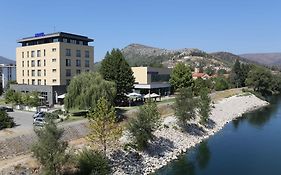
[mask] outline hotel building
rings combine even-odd
[[[85,36],[62,32],[47,34],[39,33],[32,37],[24,38],[17,41],[22,45],[16,48],[16,60],[17,68],[16,73],[17,85],[13,85],[10,87],[17,91],[26,92],[36,91],[40,93],[43,100],[47,105],[51,106],[58,101],[58,96],[66,93],[66,88],[69,84],[72,78],[76,75],[78,75],[83,72],[87,72],[93,70],[94,58],[94,50],[93,46],[89,46],[89,43],[95,41]]]

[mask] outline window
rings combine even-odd
[[[22,61],[22,67],[24,67],[24,61]]]
[[[41,70],[37,70],[37,76],[41,76]]]
[[[29,76],[29,70],[27,70],[27,76]]]
[[[71,56],[71,50],[70,49],[66,49],[66,56]]]
[[[53,42],[59,42],[59,38],[55,38],[54,37]]]
[[[22,58],[24,58],[24,52],[22,52]]]
[[[70,59],[66,59],[66,66],[71,66],[71,60]]]
[[[41,50],[37,50],[37,57],[41,57]]]
[[[75,44],[76,44],[76,40],[74,40],[70,39],[70,43]]]
[[[67,77],[71,76],[71,69],[66,69],[66,75]]]
[[[85,51],[85,57],[88,58],[89,58],[89,51]]]
[[[55,73],[56,71],[56,69],[52,69],[52,72]]]
[[[44,60],[44,66],[46,66],[46,60]]]
[[[79,41],[79,45],[83,45],[83,41]]]
[[[81,57],[81,50],[76,50],[76,57]]]
[[[76,75],[79,75],[81,72],[81,70],[79,69],[76,70]]]
[[[27,51],[27,58],[29,58],[29,51]]]
[[[22,76],[24,76],[24,70],[22,70]]]
[[[85,60],[85,67],[90,67],[90,61],[89,60]]]
[[[52,48],[52,52],[56,52],[56,48]]]
[[[35,85],[35,79],[32,79],[32,85]]]
[[[46,76],[46,70],[44,68],[44,76]]]
[[[85,72],[89,72],[88,68],[86,71],[85,69]]]
[[[34,57],[35,51],[31,51],[31,57]]]
[[[56,62],[56,59],[54,58],[53,57],[52,62]]]
[[[27,67],[29,67],[29,61],[27,61]]]
[[[29,84],[29,78],[28,80],[28,86]]]
[[[35,76],[35,70],[32,70],[32,76]]]
[[[41,85],[41,79],[38,79],[38,83],[36,84]]]
[[[44,79],[44,85],[46,85],[46,79]]]
[[[40,67],[41,65],[41,60],[37,60],[37,66]]]
[[[46,50],[44,49],[43,54],[44,58],[46,55]]]
[[[63,38],[63,42],[66,43],[67,43],[67,39],[65,38]]]
[[[56,79],[53,79],[52,82],[55,83],[56,83]]]
[[[81,60],[76,60],[76,65],[77,67],[81,67]]]
[[[35,61],[33,59],[31,62],[31,67],[35,67]]]
[[[24,79],[22,79],[22,84],[24,84]]]

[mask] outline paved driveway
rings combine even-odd
[[[19,111],[15,110],[14,112],[8,112],[9,115],[14,118],[15,124],[16,122],[16,127],[12,128],[5,129],[0,131],[0,140],[4,140],[5,138],[12,137],[25,134],[25,133],[29,133],[33,132],[33,117],[32,117],[34,113],[33,112]]]

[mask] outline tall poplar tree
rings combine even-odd
[[[112,49],[111,53],[107,52],[105,57],[101,63],[101,67],[99,71],[105,80],[110,81],[112,81],[116,83],[117,92],[116,96],[115,101],[117,105],[126,100],[128,98],[124,95],[131,92],[132,92],[133,87],[135,80],[134,75],[133,77],[133,72],[124,57],[122,53],[119,49]]]

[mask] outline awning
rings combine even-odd
[[[156,98],[161,96],[155,93],[151,93],[153,94],[147,94],[143,97],[146,98]]]
[[[61,94],[63,95],[60,95],[56,98],[60,99],[64,99],[65,98],[65,94]]]

